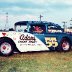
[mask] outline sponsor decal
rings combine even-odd
[[[56,37],[45,37],[46,46],[49,47],[57,47],[58,45],[58,43]]]
[[[20,35],[19,39],[21,39],[17,42],[20,43],[35,43],[36,41],[35,37],[31,36],[27,35],[29,34],[25,35],[23,34],[21,35]]]

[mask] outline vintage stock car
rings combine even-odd
[[[62,51],[66,52],[71,50],[72,42],[72,36],[71,32],[69,35],[69,33],[65,33],[63,28],[57,24],[51,23],[52,22],[38,21],[22,21],[20,22],[16,22],[14,27],[15,27],[14,31],[3,32],[5,31],[0,32],[0,55],[8,56],[14,53],[15,52],[25,52],[40,51]]]

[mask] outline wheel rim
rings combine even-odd
[[[0,49],[1,53],[5,55],[7,55],[11,53],[12,49],[11,50],[11,45],[9,43],[5,42],[1,44]]]
[[[69,42],[65,41],[62,43],[62,46],[63,50],[67,51],[68,49],[69,51],[70,46]]]

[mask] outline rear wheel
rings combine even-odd
[[[0,54],[4,56],[8,56],[12,54],[13,52],[13,46],[10,40],[8,39],[9,40],[5,39],[2,39],[0,42]]]
[[[63,38],[61,42],[60,47],[61,50],[67,52],[65,51],[70,51],[71,47],[71,45],[70,40],[69,40],[65,38]]]

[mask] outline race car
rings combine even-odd
[[[11,55],[16,52],[26,52],[41,51],[62,51],[66,52],[71,50],[72,40],[72,34],[70,34],[64,33],[63,29],[58,24],[50,23],[52,22],[38,21],[23,21],[19,22],[16,22],[15,25],[15,31],[1,32],[0,33],[0,55],[8,56]],[[50,31],[52,30],[57,30],[55,31]]]

